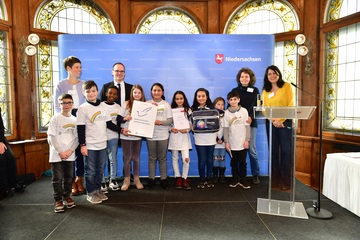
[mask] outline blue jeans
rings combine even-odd
[[[106,152],[109,162],[109,166],[110,170],[109,172],[110,180],[114,180],[116,179],[117,169],[117,161],[118,143],[118,139],[116,138],[107,141],[107,147]]]
[[[203,146],[195,145],[197,153],[198,159],[198,169],[200,177],[200,181],[204,181],[206,180],[205,176],[209,179],[211,179],[212,175],[213,162],[213,158],[215,145],[205,146]]]
[[[253,176],[257,176],[261,173],[260,172],[259,166],[257,153],[256,146],[256,136],[257,128],[255,127],[251,127],[251,135],[249,147],[248,154],[249,152],[250,162],[251,172]]]
[[[63,199],[64,196],[64,198],[69,197],[72,189],[72,184],[74,168],[74,161],[61,161],[63,162],[59,162],[51,163],[52,177],[52,184],[54,193],[53,194],[55,201],[59,201]]]
[[[213,165],[215,167],[225,167],[225,161],[226,149],[224,148],[214,148],[214,156],[213,154],[214,158]]]
[[[101,184],[103,177],[105,164],[106,162],[106,149],[101,149],[103,150],[88,150],[88,155],[85,159],[85,175],[86,189],[88,194],[92,192],[101,188]]]

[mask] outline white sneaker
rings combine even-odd
[[[87,195],[87,199],[90,203],[94,204],[98,204],[102,202],[102,201],[98,195],[97,196],[97,192],[96,190],[92,192]]]
[[[107,188],[106,183],[102,183],[101,186],[101,192],[105,194],[108,193],[108,186]]]
[[[115,191],[120,190],[120,186],[118,184],[116,180],[111,180],[109,186],[109,188],[113,191]]]

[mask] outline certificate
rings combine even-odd
[[[129,125],[128,129],[131,131],[129,134],[142,137],[151,138],[153,137],[153,135],[155,123],[157,112],[157,107],[151,103],[138,101],[134,101],[133,103],[131,117],[133,118],[129,121]]]
[[[188,117],[187,119],[186,114],[184,108],[174,108],[173,110],[172,108],[172,113],[174,125],[174,129],[175,128],[179,130],[184,129],[189,129],[190,127]]]

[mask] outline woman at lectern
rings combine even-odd
[[[271,126],[272,130],[272,186],[276,188],[277,187],[285,191],[290,189],[291,182],[292,142],[292,119],[287,119],[273,118]],[[264,79],[264,84],[262,93],[262,97],[265,107],[270,106],[294,106],[294,99],[293,92],[289,83],[283,80],[281,72],[277,66],[272,65],[266,68]],[[266,120],[266,127],[268,139],[269,141],[269,129],[270,127],[269,120]]]

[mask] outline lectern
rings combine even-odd
[[[295,185],[296,153],[296,131],[299,119],[304,119],[302,120],[310,119],[316,108],[316,106],[306,106],[284,107],[271,107],[259,106],[254,108],[254,116],[258,119],[269,119],[269,176],[268,199],[260,198],[257,199],[257,213],[258,213],[288,217],[308,219],[307,213],[302,203],[300,202],[295,202]],[[289,195],[289,198],[284,200],[278,200],[272,199],[272,191],[276,191],[272,189],[272,136],[272,119],[278,119],[276,118],[285,119],[293,119],[294,123],[292,129],[292,141],[293,150],[292,148],[291,186]]]

